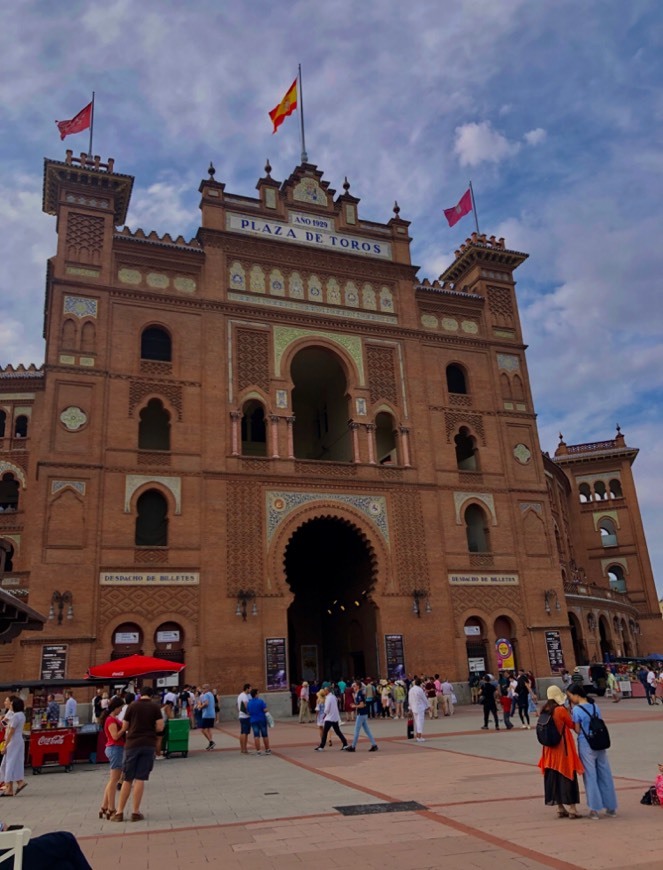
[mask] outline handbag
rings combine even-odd
[[[274,721],[272,714],[268,711],[265,713],[265,717],[267,722],[268,727],[273,728],[275,724]]]
[[[456,695],[452,693],[451,698],[451,702],[453,705],[457,705],[458,702],[457,699]]]
[[[0,754],[4,754],[4,753],[6,749],[6,741],[4,740],[3,739],[0,743]]]

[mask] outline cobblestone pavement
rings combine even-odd
[[[408,870],[471,868],[652,868],[663,867],[663,810],[638,803],[662,759],[663,706],[649,707],[640,699],[602,705],[612,736],[611,760],[620,804],[617,818],[558,820],[553,809],[544,806],[542,777],[536,766],[540,750],[534,730],[482,731],[480,708],[458,708],[454,716],[425,722],[425,744],[406,740],[404,720],[371,723],[381,750],[369,754],[367,740],[361,739],[355,754],[342,753],[336,738],[333,747],[316,754],[317,726],[279,720],[272,732],[272,756],[240,755],[236,723],[222,723],[216,733],[217,750],[206,752],[201,734],[192,732],[190,756],[159,761],[146,788],[143,822],[119,824],[97,819],[108,766],[81,764],[70,775],[54,768],[37,777],[27,772],[28,786],[16,799],[1,801],[0,816],[6,823],[24,823],[36,834],[61,828],[75,833],[95,870],[187,867],[200,864],[240,870],[334,866]],[[363,806],[415,800],[423,808],[394,812],[368,812]],[[342,815],[338,807],[360,806],[357,815]],[[344,725],[346,735],[354,726]]]

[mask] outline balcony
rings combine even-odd
[[[607,602],[613,602],[621,608],[627,609],[637,613],[637,608],[633,605],[628,597],[624,580],[612,583],[610,588],[588,582],[580,583],[576,583],[568,581],[564,583],[564,592],[567,597],[584,598],[588,600],[597,600]]]

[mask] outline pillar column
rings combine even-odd
[[[368,460],[369,464],[376,465],[375,450],[375,445],[374,434],[377,427],[374,423],[364,424],[367,434],[368,454]]]
[[[294,434],[293,430],[295,419],[295,415],[286,417],[287,429],[287,439],[288,459],[295,459],[294,452]]]
[[[240,423],[242,416],[240,411],[235,410],[230,412],[231,420],[231,452],[233,456],[240,456]]]
[[[400,434],[403,465],[406,467],[411,467],[409,445],[409,428],[401,426],[399,430]]]
[[[353,463],[360,463],[360,456],[358,432],[360,424],[353,421],[354,420],[348,420],[348,425],[351,431],[353,448]]]
[[[269,415],[271,443],[272,447],[272,458],[277,459],[279,458],[278,440],[278,423],[279,419],[278,415],[273,414]]]

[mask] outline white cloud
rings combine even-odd
[[[528,145],[537,145],[545,141],[547,137],[546,129],[541,128],[537,128],[525,133],[523,137]]]
[[[504,135],[493,129],[489,120],[478,123],[472,122],[456,127],[454,151],[458,157],[461,166],[476,166],[483,162],[499,163],[503,160],[516,154],[520,148],[519,143],[509,142]]]

